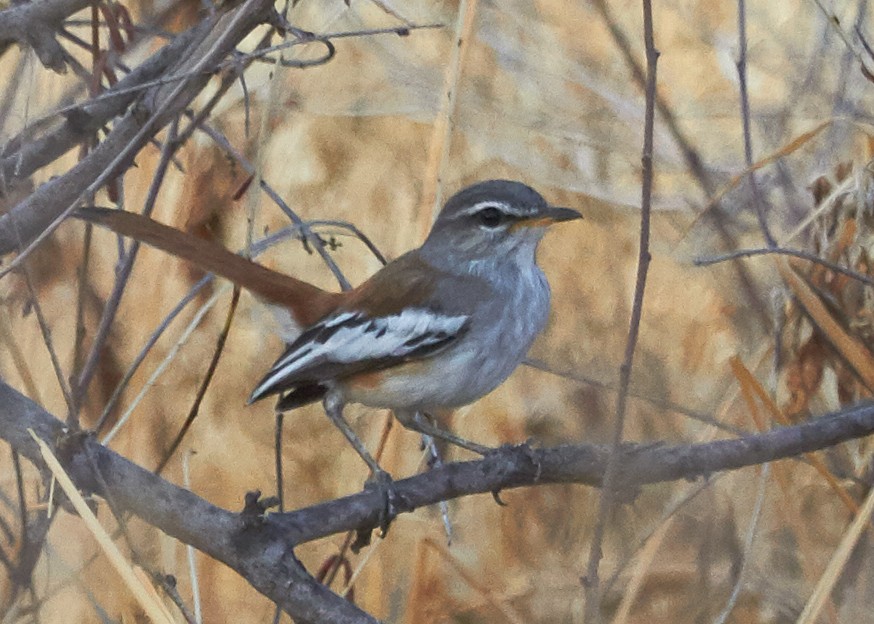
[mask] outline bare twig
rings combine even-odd
[[[105,305],[88,355],[77,378],[74,391],[76,406],[80,405],[87,391],[113,322],[129,279],[140,245],[139,241],[133,241],[124,257],[120,259],[116,272],[115,283]],[[152,214],[161,187],[173,155],[179,145],[175,140],[179,121],[174,120],[171,125],[143,207],[142,214],[148,216]]]
[[[351,289],[351,285],[328,252],[320,238],[313,234],[308,224],[294,211],[288,205],[276,191],[266,181],[260,179],[260,186],[272,201],[285,213],[300,232],[304,241],[311,243],[334,276],[343,291]],[[211,138],[231,156],[252,176],[255,172],[255,166],[228,142],[223,135],[206,124],[204,124],[198,128]]]
[[[352,223],[344,221],[330,220],[313,220],[306,223],[312,228],[323,226],[327,226],[339,228],[348,231],[350,235],[360,240],[376,259],[384,266],[388,261],[379,249],[366,234],[365,234],[356,226]]]
[[[613,506],[627,406],[633,362],[639,334],[647,276],[651,258],[649,248],[653,169],[654,127],[657,63],[659,52],[655,49],[651,0],[642,0],[646,60],[646,105],[642,159],[641,215],[637,274],[629,328],[624,357],[620,370],[619,386],[612,439],[588,561],[585,583],[586,604],[585,608],[586,622],[592,624],[600,623],[600,585],[598,569],[602,554],[601,550],[608,517]]]
[[[874,278],[820,257],[813,253],[800,250],[778,247],[771,248],[744,249],[720,255],[696,258],[693,263],[697,266],[708,266],[741,258],[765,255],[782,255],[799,258],[820,265],[832,271],[846,276],[866,285],[874,287]]]
[[[754,206],[760,229],[768,247],[776,246],[775,240],[771,234],[765,216],[765,210],[764,201],[753,170],[752,141],[750,127],[750,110],[747,83],[747,47],[746,24],[746,9],[745,0],[738,0],[738,15],[739,53],[736,64],[738,74],[745,161],[747,168],[750,170],[748,176],[753,196]]]
[[[199,308],[187,325],[180,336],[174,343],[165,356],[128,407],[111,429],[103,438],[103,443],[108,444],[125,424],[141,401],[156,381],[165,371],[178,354],[180,350],[187,342],[208,312],[214,306],[226,289],[220,288]]]
[[[89,222],[84,229],[82,240],[82,257],[77,268],[76,277],[77,284],[76,293],[75,329],[73,344],[73,352],[70,379],[72,397],[74,405],[70,415],[71,424],[75,427],[79,427],[79,414],[83,397],[78,388],[76,381],[82,371],[84,342],[86,336],[85,315],[86,299],[89,292],[89,270],[91,266],[91,258],[93,235],[93,227]]]
[[[764,505],[767,484],[770,473],[770,464],[764,464],[761,469],[759,477],[758,490],[750,522],[746,534],[742,556],[742,564],[728,600],[720,615],[713,621],[717,624],[725,624],[728,618],[736,605],[746,578],[746,571],[750,563],[750,559],[754,556],[753,547],[754,541],[758,533],[758,527]]]
[[[44,118],[30,123],[26,129],[8,141],[0,152],[0,180],[6,182],[27,179],[37,170],[53,162],[115,117],[122,114],[129,105],[147,89],[167,84],[168,78],[164,77],[168,70],[192,44],[196,40],[204,36],[204,30],[210,28],[207,24],[196,26],[178,36],[137,67],[110,89],[84,103],[63,107]],[[60,127],[39,137],[35,136],[52,123],[59,114],[65,119]]]
[[[688,169],[706,196],[712,197],[716,190],[716,186],[697,151],[681,129],[676,116],[666,101],[657,92],[655,102],[660,118],[664,123],[683,154]],[[637,84],[645,90],[646,76],[632,49],[629,39],[613,15],[606,0],[594,0],[593,4],[604,20],[617,47]],[[762,323],[768,325],[766,307],[752,277],[744,267],[738,265],[736,269],[741,288]],[[710,201],[702,214],[711,213],[715,214],[714,223],[721,242],[727,248],[735,247],[734,238],[720,215],[714,212],[720,202]]]
[[[189,544],[186,548],[186,552],[193,607],[193,617],[195,624],[203,624],[202,613],[200,585],[196,559],[196,553]],[[190,459],[194,452],[190,451],[182,457],[182,471],[184,484],[187,489],[191,490],[192,486],[190,474]]]
[[[166,316],[152,333],[128,369],[104,407],[102,414],[93,429],[95,433],[99,434],[107,423],[123,393],[147,355],[170,324],[197,296],[207,285],[213,281],[214,276],[210,274],[200,279]]]
[[[166,466],[168,462],[178,448],[200,410],[200,406],[213,377],[223,352],[240,297],[240,288],[235,286],[224,326],[216,342],[214,352],[203,380],[196,394],[195,399],[182,426],[171,444],[155,469],[155,474],[160,474]]]
[[[51,329],[45,317],[28,266],[24,265],[21,270],[24,281],[28,290],[31,305],[34,311],[43,340],[50,358],[51,363],[61,391],[68,409],[68,414],[73,414],[73,405],[72,396],[57,353],[51,333]]]
[[[636,389],[632,386],[629,390],[629,396],[636,398],[654,407],[667,411],[677,413],[717,429],[737,435],[744,435],[748,432],[736,426],[723,422],[704,412],[690,408],[666,399],[650,396]],[[522,361],[526,365],[538,370],[566,379],[615,393],[619,390],[616,384],[607,382],[566,370],[560,370],[539,359],[529,357]]]

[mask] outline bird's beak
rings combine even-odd
[[[581,213],[571,208],[549,206],[543,216],[551,222],[558,222],[574,220],[583,218]]]
[[[550,206],[543,210],[537,215],[530,218],[522,220],[517,223],[517,227],[545,227],[554,223],[579,219],[583,218],[580,212],[570,208]]]

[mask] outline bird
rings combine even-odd
[[[432,424],[430,416],[473,403],[503,383],[523,360],[533,342],[546,325],[550,308],[550,287],[536,260],[537,247],[551,224],[583,218],[578,210],[550,205],[541,194],[521,181],[487,180],[462,188],[445,203],[423,244],[392,261],[356,288],[343,292],[327,292],[299,279],[274,272],[218,246],[131,213],[97,208],[81,209],[77,215],[192,261],[205,270],[222,275],[271,303],[285,307],[302,329],[255,386],[248,399],[249,405],[272,395],[280,395],[275,411],[284,412],[321,399],[326,413],[378,479],[389,478],[342,416],[346,405],[356,403],[371,407],[391,409],[403,426],[484,454],[488,448],[465,440]]]

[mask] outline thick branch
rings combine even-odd
[[[24,456],[41,466],[40,455],[28,432],[29,428],[49,444],[62,460],[78,487],[90,491],[100,491],[100,483],[105,483],[114,502],[120,510],[131,512],[170,535],[223,562],[238,572],[259,591],[274,601],[299,622],[335,622],[343,624],[373,624],[375,620],[313,579],[296,559],[292,549],[294,545],[285,541],[273,525],[221,509],[190,492],[178,487],[139,467],[97,443],[93,437],[66,437],[63,423],[0,381],[0,435]],[[100,476],[95,475],[91,466],[97,466]]]
[[[15,181],[27,179],[41,168],[53,162],[124,112],[130,104],[144,93],[146,84],[166,75],[170,66],[178,61],[195,41],[200,41],[214,25],[213,21],[203,20],[192,28],[177,36],[129,73],[110,89],[79,105],[64,112],[60,123],[54,123],[50,131],[45,128],[50,122],[39,122],[34,126],[29,126],[5,144],[0,152],[0,182],[14,185]]]
[[[65,19],[90,5],[91,0],[35,0],[22,4],[14,4],[9,8],[0,12],[0,53],[8,47],[13,41],[32,48],[43,65],[61,74],[66,71],[65,52],[56,39],[57,30]]]
[[[96,190],[111,178],[122,173],[132,162],[139,150],[150,141],[156,132],[184,110],[203,88],[213,72],[247,34],[266,19],[274,4],[268,0],[247,0],[244,4],[225,14],[204,19],[205,27],[196,27],[204,36],[190,44],[169,72],[186,77],[177,83],[159,85],[146,91],[142,100],[117,123],[104,142],[67,173],[44,184],[26,199],[0,218],[0,255],[21,249],[56,224],[62,215],[73,208],[80,197]]]
[[[257,521],[223,510],[137,466],[88,437],[64,438],[64,424],[4,383],[0,382],[0,436],[22,455],[40,465],[40,456],[28,432],[30,428],[55,448],[79,487],[99,493],[99,483],[90,466],[97,465],[117,507],[132,513],[174,537],[231,566],[256,588],[300,621],[373,622],[366,615],[313,580],[293,557],[292,546],[348,530],[368,530],[379,523],[383,502],[379,493],[367,491],[288,513],[272,514]],[[631,491],[643,484],[708,476],[715,472],[759,464],[818,450],[874,433],[874,403],[865,403],[797,425],[742,438],[688,445],[625,445],[622,450],[616,486]],[[395,483],[398,493],[407,505],[405,511],[457,497],[523,486],[552,483],[600,484],[607,461],[608,449],[597,445],[580,444],[541,449],[506,447],[481,460],[455,463]]]

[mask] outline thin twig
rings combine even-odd
[[[716,190],[716,185],[707,171],[698,152],[683,132],[675,114],[665,100],[656,92],[656,105],[660,118],[681,150],[689,170],[701,189],[707,197],[713,197]],[[615,44],[619,50],[636,83],[645,91],[646,79],[645,73],[637,59],[627,36],[613,15],[606,0],[593,0],[593,5],[601,15],[607,26]],[[743,266],[738,265],[736,269],[741,288],[763,324],[769,324],[764,304],[752,277]],[[720,202],[711,200],[698,218],[709,212],[713,212],[716,231],[724,247],[730,248],[735,246],[735,240],[719,213],[714,212]]]
[[[187,561],[192,598],[194,622],[201,624],[203,623],[199,577],[197,570],[197,566],[195,549],[191,545],[186,545],[186,551]],[[194,452],[190,451],[182,457],[182,464],[183,482],[186,488],[193,491],[190,472],[190,459]]]
[[[135,409],[149,390],[166,369],[182,347],[190,338],[203,319],[224,293],[226,289],[220,288],[203,304],[185,328],[181,335],[174,343],[164,358],[146,382],[137,395],[110,431],[103,437],[102,444],[108,444],[126,423]]]
[[[834,272],[847,276],[868,286],[874,287],[874,278],[822,258],[810,252],[779,247],[767,248],[743,249],[721,255],[697,258],[692,262],[697,266],[708,266],[741,258],[765,255],[783,255],[803,259],[822,266]]]
[[[104,142],[84,161],[60,178],[69,180],[69,176],[82,175],[81,170],[88,170],[88,174],[76,184],[69,185],[58,200],[36,210],[34,206],[49,193],[58,192],[59,181],[46,182],[40,189],[0,218],[0,224],[9,230],[5,234],[12,246],[19,250],[18,256],[0,271],[0,278],[19,266],[73,211],[83,199],[96,192],[128,165],[131,159],[158,129],[184,108],[202,90],[208,75],[240,38],[259,24],[263,13],[267,7],[264,0],[248,0],[227,15],[227,20],[220,19],[213,25],[222,27],[214,37],[190,50],[197,55],[186,60],[193,65],[191,71],[201,78],[177,84],[169,93],[155,92],[156,101],[144,122],[140,120],[143,111],[131,111],[117,124]],[[209,21],[205,19],[202,24],[210,26]],[[101,158],[91,158],[99,153]]]
[[[330,255],[319,237],[313,234],[305,221],[294,211],[288,205],[281,197],[268,183],[261,179],[259,183],[261,188],[276,205],[287,215],[294,225],[299,229],[304,240],[311,243],[334,276],[342,290],[351,290],[351,285]],[[238,151],[230,143],[222,134],[207,124],[203,124],[197,128],[202,131],[234,158],[234,160],[244,168],[249,175],[255,175],[255,166]]]
[[[31,122],[28,132],[32,133],[35,127],[42,127],[53,121],[58,117],[83,112],[98,125],[108,122],[111,117],[123,111],[131,99],[149,89],[160,87],[199,76],[205,76],[231,69],[240,62],[239,56],[221,61],[214,69],[200,69],[180,71],[172,74],[152,77],[152,72],[162,73],[167,70],[162,53],[176,61],[190,40],[161,31],[148,33],[173,39],[174,48],[160,51],[153,58],[149,67],[137,68],[134,73],[114,87],[84,102],[75,103],[60,107]],[[410,30],[442,27],[439,23],[426,25],[394,28],[331,33],[316,36],[322,39],[365,36],[371,34],[400,34],[405,30]],[[93,110],[96,105],[115,101],[116,106],[100,111],[101,115],[93,115]],[[24,144],[27,137],[18,136],[10,140],[8,144]],[[29,175],[35,167],[25,167],[17,177]],[[287,46],[304,44],[311,40],[300,40],[293,42],[289,42]],[[3,154],[4,165],[10,158],[9,154]],[[256,59],[263,53],[248,53]],[[58,137],[48,137],[54,143],[58,143]],[[150,77],[145,80],[137,73],[142,73]],[[40,166],[49,163],[40,161]],[[38,151],[46,152],[45,148]]]
[[[59,358],[55,349],[50,327],[43,313],[31,275],[29,266],[25,264],[20,268],[30,297],[30,303],[34,311],[42,336],[43,341],[49,354],[52,366],[68,410],[68,415],[72,415],[73,409],[72,396],[65,377]]]
[[[776,246],[775,240],[771,234],[765,216],[765,210],[764,201],[753,170],[752,142],[750,127],[750,110],[747,83],[747,47],[746,24],[746,11],[745,0],[738,0],[739,55],[736,64],[738,74],[745,161],[747,168],[750,169],[748,176],[753,197],[755,211],[762,234],[768,247]]]
[[[689,408],[685,406],[666,399],[656,398],[643,393],[631,387],[629,391],[629,396],[640,400],[654,407],[664,410],[677,413],[722,431],[728,432],[738,436],[747,434],[748,432],[739,427],[723,422],[707,413]],[[558,370],[544,361],[529,357],[523,360],[523,364],[532,368],[554,375],[558,377],[612,392],[619,392],[616,384],[603,381],[567,370]]]
[[[313,220],[306,222],[310,227],[329,226],[338,228],[349,231],[352,236],[359,239],[382,265],[386,265],[388,261],[382,253],[369,237],[363,233],[360,229],[350,222],[334,220]]]
[[[236,53],[231,60],[235,61],[221,73],[221,81],[208,100],[197,112],[186,111],[185,115],[190,121],[179,133],[178,141],[183,144],[188,142],[191,136],[205,121],[212,113],[215,107],[238,79],[242,81],[245,69],[250,66],[252,59],[247,59]],[[256,50],[263,48],[267,43],[272,35],[269,30],[255,46]],[[248,92],[243,88],[243,99],[246,104],[246,119],[245,128],[248,128]]]
[[[78,416],[83,399],[79,389],[79,384],[75,381],[82,371],[84,342],[87,332],[85,325],[85,302],[88,291],[88,281],[91,258],[93,231],[93,225],[86,222],[83,234],[82,245],[82,259],[77,268],[77,283],[75,327],[72,362],[72,370],[70,382],[74,408],[71,413],[71,420],[78,427]]]
[[[133,241],[128,251],[117,267],[115,283],[105,305],[88,355],[76,382],[75,395],[78,399],[77,406],[86,394],[114,320],[116,316],[140,247],[139,241]],[[171,124],[143,207],[142,214],[148,216],[152,214],[157,198],[173,156],[179,144],[175,139],[178,126],[178,117]]]
[[[589,556],[585,581],[585,619],[588,624],[597,624],[600,620],[600,605],[601,599],[598,567],[602,556],[602,546],[608,518],[612,510],[627,407],[633,361],[640,329],[647,275],[651,258],[649,249],[653,170],[654,126],[657,64],[659,51],[655,48],[651,0],[642,0],[643,16],[643,32],[646,55],[646,100],[642,165],[641,212],[637,274],[628,334],[623,362],[621,366],[614,427]]]
[[[199,294],[204,288],[214,280],[214,275],[210,274],[205,276],[195,284],[159,324],[149,337],[119,383],[114,390],[93,430],[99,434],[103,429],[124,391],[152,348],[171,323]]]
[[[759,522],[761,518],[764,505],[767,484],[770,473],[770,464],[764,464],[759,475],[757,494],[744,545],[741,567],[728,600],[720,615],[714,620],[714,624],[725,624],[736,604],[745,581],[745,573],[750,564],[750,560],[753,556],[753,547],[755,538],[758,533]]]
[[[160,474],[166,466],[168,462],[178,448],[199,413],[199,409],[206,392],[210,385],[224,349],[236,311],[240,295],[240,288],[235,285],[225,323],[217,339],[215,349],[203,381],[197,391],[194,401],[180,430],[155,469],[155,474]]]

